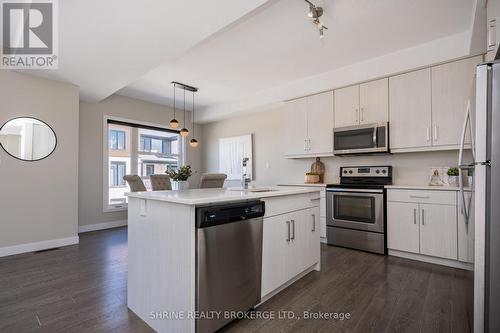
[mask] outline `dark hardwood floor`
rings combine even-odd
[[[451,332],[471,332],[472,314],[472,273],[464,271],[392,257],[385,257],[346,249],[322,245],[322,271],[309,274],[264,304],[258,310],[262,315],[271,310],[277,316],[279,311],[291,311],[297,316],[303,316],[304,311],[350,313],[350,319],[338,320],[328,319],[308,320],[301,318],[240,320],[224,328],[223,332]],[[58,250],[0,258],[0,332],[149,332],[153,331],[126,307],[127,261],[127,236],[126,227],[80,235],[80,245],[62,248]]]

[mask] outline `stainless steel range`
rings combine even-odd
[[[340,167],[340,184],[332,184],[327,186],[327,240],[328,244],[357,249],[386,255],[387,250],[386,241],[386,191],[384,186],[392,184],[392,166],[371,166],[369,167]]]

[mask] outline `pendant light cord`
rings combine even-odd
[[[195,133],[194,116],[195,111],[194,100],[194,94],[196,93],[192,92],[192,118],[193,134],[193,138],[195,137]]]
[[[174,117],[173,117],[175,120],[176,112],[176,84],[172,85],[174,86]]]
[[[186,128],[186,100],[185,93],[186,95],[186,91],[184,88],[184,119],[183,124],[184,126],[182,127]]]

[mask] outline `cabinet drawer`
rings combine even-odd
[[[271,198],[263,198],[262,201],[264,201],[266,206],[265,209],[265,213],[264,217],[269,217],[283,214],[288,213],[294,211],[316,207],[320,205],[320,200],[319,191],[314,193],[310,193],[284,196]]]
[[[423,203],[427,203],[447,205],[456,205],[456,191],[446,191],[438,190],[440,191],[424,190],[396,190],[388,189],[387,192],[387,200],[393,202],[400,202]]]

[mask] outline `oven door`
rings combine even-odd
[[[367,231],[384,233],[384,197],[383,190],[355,189],[327,188],[327,225],[329,226],[346,228]]]
[[[334,155],[370,154],[371,153],[384,153],[389,152],[389,144],[388,123],[383,123],[379,124],[372,124],[338,128],[334,129],[333,139]]]

